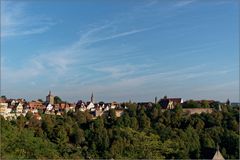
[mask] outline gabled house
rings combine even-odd
[[[11,106],[15,106],[17,102],[17,101],[13,99],[14,100],[10,100],[10,104]]]
[[[108,104],[107,104],[104,109],[104,111],[108,111],[110,108]]]
[[[78,109],[83,112],[85,112],[87,109],[87,107],[83,105],[84,106],[82,106]]]
[[[173,109],[179,104],[183,103],[183,99],[181,98],[168,98],[166,97],[162,99],[159,101],[160,106],[164,109]]]
[[[113,109],[114,109],[120,105],[118,103],[114,101],[113,103],[112,101],[110,108]]]
[[[65,109],[70,107],[70,105],[69,104],[65,102],[61,102],[60,104],[59,102],[59,109],[61,110],[65,110]]]
[[[69,104],[69,107],[65,109],[66,112],[71,111],[75,111],[75,109],[76,105],[74,104]]]
[[[28,103],[29,108],[32,109],[43,109],[43,106],[42,102],[36,101],[32,101]]]
[[[87,110],[87,108],[85,104],[82,100],[80,100],[76,103],[75,108],[75,110],[78,110],[83,112]]]
[[[46,108],[47,111],[51,111],[53,109],[53,105],[52,105],[49,103]]]
[[[103,111],[101,107],[99,107],[95,109],[94,114],[95,117],[102,116],[104,112]]]
[[[99,102],[101,103],[98,103],[101,108],[105,108],[105,104],[103,102]]]
[[[7,113],[8,103],[0,103],[0,115],[3,115]]]
[[[26,100],[22,98],[18,98],[16,101],[16,102],[24,104],[26,101]]]
[[[22,113],[23,111],[23,107],[22,103],[18,103],[16,107],[16,113]]]
[[[87,110],[90,110],[96,107],[95,106],[93,103],[94,102],[87,102]]]

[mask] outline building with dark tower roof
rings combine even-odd
[[[94,103],[94,101],[93,92],[91,95],[91,102]]]

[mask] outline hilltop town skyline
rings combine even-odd
[[[173,96],[169,95],[169,96],[165,94],[166,95],[152,97],[151,99],[141,100],[135,101],[137,100],[131,99],[130,98],[127,100],[117,101],[115,97],[115,99],[113,98],[108,100],[100,99],[96,98],[94,92],[90,92],[92,93],[88,95],[90,96],[86,96],[86,98],[80,97],[74,101],[70,101],[56,94],[50,90],[49,90],[48,94],[45,94],[45,96],[33,98],[33,99],[22,97],[21,96],[17,97],[9,97],[5,95],[1,95],[1,97],[5,97],[8,99],[23,99],[27,101],[36,101],[40,100],[43,102],[44,102],[48,101],[46,97],[50,95],[54,96],[52,97],[57,97],[61,99],[62,101],[70,103],[77,103],[78,101],[91,102],[97,103],[102,102],[118,102],[122,103],[129,102],[135,103],[142,102],[151,102],[155,103],[161,99],[165,97],[171,97],[180,98],[185,101],[193,100],[200,101],[210,101],[208,100],[213,101],[224,103],[225,103],[228,101],[235,103],[240,103],[239,101],[232,101],[232,100],[228,98],[224,101],[224,100],[222,101],[214,99],[207,98],[203,99],[205,98],[193,99],[195,98],[184,99],[183,97],[179,96]]]
[[[41,100],[28,102],[22,99],[9,99],[1,96],[0,101],[1,135],[1,143],[2,149],[1,156],[4,159],[10,157],[34,158],[39,157],[53,158],[53,157],[81,159],[80,157],[84,157],[85,159],[96,158],[106,159],[123,157],[125,159],[147,159],[151,158],[162,159],[194,159],[198,158],[203,159],[224,160],[224,157],[235,159],[239,159],[239,111],[240,103],[231,103],[228,101],[224,103],[220,103],[213,100],[194,100],[184,101],[180,98],[164,97],[159,100],[155,99],[155,103],[149,102],[132,103],[130,102],[125,103],[111,102],[110,103],[102,102],[94,103],[94,94],[91,94],[90,101],[85,102],[80,100],[76,103],[70,103],[63,101],[58,97],[53,96],[50,90],[45,102]],[[21,149],[21,153],[17,152]]]

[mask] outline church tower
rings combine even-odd
[[[53,105],[54,103],[54,97],[51,93],[51,91],[49,91],[49,95],[47,96],[46,97],[46,102],[49,104]]]

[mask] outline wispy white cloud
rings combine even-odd
[[[52,20],[46,17],[42,16],[31,15],[27,14],[27,10],[28,4],[24,2],[21,2],[1,1],[1,37],[19,36],[24,35],[38,34],[43,33],[50,29],[51,26],[55,24]]]
[[[151,65],[144,64],[140,65],[134,64],[123,64],[119,65],[115,65],[107,66],[92,68],[94,70],[100,72],[107,73],[106,79],[107,78],[112,78],[116,79],[125,78],[132,75],[132,76],[134,75],[140,71],[146,68],[151,67]]]
[[[79,39],[71,44],[64,47],[58,48],[49,52],[44,52],[40,54],[29,59],[25,65],[17,69],[12,69],[8,68],[6,73],[11,73],[6,76],[7,79],[16,79],[18,78],[26,80],[27,79],[33,79],[38,76],[45,76],[54,75],[55,79],[65,79],[64,75],[69,72],[72,66],[76,65],[80,66],[82,62],[85,66],[90,72],[88,73],[79,73],[72,70],[71,73],[75,73],[77,75],[71,75],[69,82],[76,86],[79,83],[86,85],[89,84],[93,84],[97,82],[112,79],[117,79],[121,80],[122,85],[128,82],[132,82],[137,79],[138,82],[143,81],[141,83],[147,82],[156,79],[188,79],[203,76],[208,74],[202,73],[197,74],[195,70],[203,67],[203,65],[186,68],[175,71],[176,70],[168,71],[163,71],[154,69],[149,73],[141,73],[150,69],[154,66],[154,63],[150,65],[144,63],[140,65],[136,64],[127,63],[117,64],[110,64],[106,66],[106,62],[104,62],[104,58],[96,54],[99,52],[111,53],[111,57],[114,52],[112,48],[102,51],[98,48],[94,47],[88,47],[97,42],[106,40],[115,39],[121,37],[128,36],[146,31],[157,28],[159,26],[148,27],[140,29],[114,33],[108,33],[109,28],[113,27],[115,24],[111,22],[104,25],[99,25],[89,29],[88,31],[81,35]],[[124,46],[124,50],[120,50],[117,54],[120,59],[122,53],[132,52],[134,51]],[[101,76],[95,77],[94,78],[91,76],[91,71],[95,72],[99,72]],[[99,36],[99,33],[105,33],[109,36],[101,35]],[[112,61],[113,57],[108,59],[108,63]],[[131,56],[127,53],[127,57]],[[93,62],[95,61],[100,61],[97,63]],[[26,77],[25,73],[28,73]],[[130,76],[132,78],[126,78]],[[78,67],[78,69],[82,69]],[[127,79],[123,80],[125,78]]]
[[[150,27],[139,29],[132,30],[124,32],[118,33],[102,39],[101,39],[97,41],[108,40],[118,38],[131,35],[138,33],[145,32],[143,31],[148,31],[154,29],[155,29],[159,26],[153,26],[155,27]]]
[[[38,55],[35,56],[25,61],[25,63],[17,68],[13,68],[5,65],[2,65],[2,70],[3,80],[7,83],[15,84],[16,83],[25,82],[30,81],[38,77],[44,78],[53,77],[57,79],[63,75],[68,71],[69,71],[69,65],[71,65],[75,61],[74,57],[69,54],[73,51],[67,52],[68,51],[55,50],[57,51],[48,52]]]
[[[16,36],[21,36],[35,34],[40,34],[46,32],[48,30],[49,30],[50,27],[40,27],[42,28],[38,28],[26,30],[19,31],[21,30],[15,28],[13,29],[14,28],[10,29],[10,28],[2,32],[1,36],[3,37]]]
[[[100,51],[98,48],[94,48],[88,47],[95,43],[106,40],[115,39],[121,37],[128,36],[146,31],[155,28],[151,27],[122,32],[112,33],[108,33],[107,30],[112,27],[113,27],[113,23],[108,23],[104,25],[99,25],[89,29],[88,31],[81,35],[79,39],[71,44],[64,47],[58,48],[52,51],[42,52],[37,55],[30,58],[21,66],[17,68],[11,68],[4,66],[3,69],[4,80],[8,83],[18,83],[21,81],[31,81],[38,77],[46,78],[53,77],[53,79],[63,81],[67,78],[66,74],[71,76],[69,83],[79,83],[79,80],[82,80],[80,84],[88,84],[98,82],[96,81],[112,78],[116,79],[117,78],[126,76],[135,73],[139,68],[139,66],[134,65],[130,64],[116,65],[112,65],[104,67],[99,63],[92,63],[95,58],[96,60],[101,61],[102,57],[96,57],[96,53]],[[85,66],[88,70],[101,73],[106,73],[106,76],[102,76],[91,78],[90,73],[86,73],[76,72],[76,68],[72,70],[71,66],[81,66],[81,63],[86,64]],[[129,51],[126,46],[122,51],[118,49],[118,56]],[[106,33],[108,36],[103,35],[99,36],[102,32]],[[78,76],[78,80],[75,80],[74,73]],[[112,52],[110,47],[106,52]],[[90,59],[93,55],[94,59]],[[140,68],[144,68],[144,65],[140,67]],[[89,59],[86,62],[86,58]],[[15,80],[18,79],[18,81]]]
[[[193,3],[194,2],[196,2],[196,0],[179,0],[181,1],[177,1],[174,6],[177,7],[184,7]]]
[[[91,27],[85,32],[81,35],[79,40],[75,43],[74,42],[73,48],[78,48],[78,47],[83,45],[86,44],[96,42],[95,36],[100,32],[110,28],[112,24],[113,23],[109,22],[103,25],[96,25],[92,27]]]
[[[239,3],[239,1],[231,0],[220,0],[213,2],[217,5],[225,5],[229,3]]]
[[[229,81],[231,82],[227,82],[219,84],[210,85],[206,85],[200,88],[198,88],[195,90],[201,92],[205,92],[220,91],[224,89],[224,88],[231,87],[231,89],[233,85],[234,88],[238,88],[239,86],[239,81]]]
[[[199,65],[186,67],[178,70],[161,70],[155,71],[151,73],[137,74],[139,71],[149,67],[152,68],[152,66],[131,66],[125,67],[125,65],[121,66],[114,66],[108,68],[104,67],[95,70],[106,72],[109,74],[103,77],[98,77],[93,79],[89,77],[86,79],[85,84],[81,87],[89,87],[89,86],[93,87],[95,91],[105,92],[108,91],[108,92],[116,90],[119,88],[124,91],[125,90],[132,90],[136,91],[135,89],[139,90],[144,86],[149,86],[151,83],[157,86],[160,84],[165,84],[179,82],[185,82],[190,79],[196,79],[203,78],[203,79],[215,76],[223,76],[229,73],[231,70],[214,70],[206,72],[200,72],[204,69],[204,65]],[[99,84],[100,81],[104,81],[108,83],[107,90],[105,85]],[[117,80],[111,79],[113,78],[117,78]],[[78,84],[73,84],[74,86]]]
[[[2,68],[2,78],[3,82],[10,83],[10,84],[15,83],[19,83],[21,81],[31,80],[34,77],[45,71],[43,67],[37,62],[32,61],[26,66],[20,67],[17,69],[10,68],[6,66],[3,65],[1,68]]]
[[[110,40],[123,37],[132,35],[143,32],[155,29],[159,27],[160,26],[154,26],[142,28],[134,29],[125,31],[110,33],[111,34],[107,33],[106,35],[102,36],[97,36],[97,35],[100,31],[102,32],[107,30],[113,28],[115,24],[113,23],[109,24],[108,24],[95,28],[94,28],[88,31],[87,33],[83,34],[78,42],[77,44],[76,42],[77,48],[80,45],[87,44],[91,44],[103,41]]]
[[[148,74],[147,74],[137,77],[149,82],[150,81],[160,80],[172,81],[176,82],[177,81],[184,81],[189,79],[193,79],[201,77],[207,77],[219,75],[225,75],[232,71],[231,69],[221,70],[201,71],[207,66],[206,65],[199,65],[191,66],[176,70],[160,71]]]
[[[143,6],[147,7],[150,7],[157,4],[159,1],[157,0],[151,0],[153,1],[149,1],[149,2]]]

